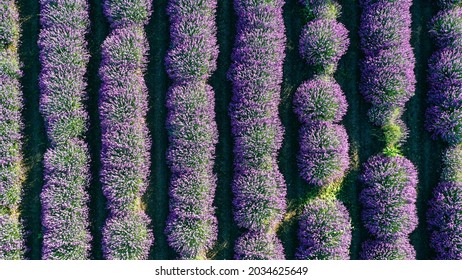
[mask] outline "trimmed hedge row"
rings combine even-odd
[[[283,128],[278,116],[285,45],[284,24],[282,14],[282,7],[285,1],[279,0],[257,1],[253,0],[235,0],[235,9],[238,16],[236,41],[232,56],[232,65],[229,73],[229,77],[233,84],[233,95],[230,107],[230,113],[232,124],[232,131],[234,138],[234,169],[235,173],[232,185],[234,196],[233,200],[235,221],[239,226],[248,230],[235,245],[235,257],[239,259],[280,259],[284,257],[279,241],[275,234],[275,229],[282,219],[285,212],[286,202],[285,203],[286,185],[277,165],[277,155],[282,143]]]
[[[336,123],[341,121],[346,113],[348,105],[344,93],[333,77],[340,59],[346,52],[349,46],[348,29],[336,20],[340,14],[341,7],[335,0],[300,0],[309,21],[302,31],[299,44],[300,55],[308,64],[314,68],[316,75],[298,88],[294,97],[294,110],[302,124],[299,134],[300,149],[297,158],[300,175],[306,182],[319,188],[326,188],[342,180],[349,165],[349,146],[347,133],[344,127]],[[300,244],[296,255],[297,259],[349,259],[349,249],[351,241],[351,223],[348,211],[340,201],[336,200],[335,197],[323,198],[316,198],[308,202],[300,216],[298,238]]]
[[[147,259],[153,240],[153,235],[149,228],[150,220],[144,213],[141,198],[147,187],[150,168],[149,152],[151,144],[146,122],[147,105],[147,90],[144,80],[144,73],[146,66],[146,55],[148,48],[143,28],[143,24],[147,23],[150,12],[151,3],[147,1],[135,0],[106,0],[104,8],[113,29],[102,45],[102,61],[99,74],[102,80],[99,105],[102,134],[102,147],[101,156],[102,168],[100,176],[103,187],[103,193],[107,197],[110,214],[103,229],[103,254],[106,259]]]
[[[40,103],[40,110],[45,122],[48,139],[50,145],[44,156],[44,184],[41,195],[43,236],[42,259],[88,259],[90,250],[90,243],[88,197],[87,191],[90,176],[88,147],[85,138],[88,117],[84,104],[86,97],[86,82],[84,77],[89,58],[85,37],[90,25],[87,1],[55,0],[41,0],[41,29],[39,39],[41,69],[39,82],[41,94]]]
[[[0,260],[22,259],[24,254],[25,248],[23,237],[24,234],[22,224],[19,218],[18,208],[21,200],[22,186],[24,175],[22,152],[22,133],[23,123],[21,119],[21,112],[23,105],[22,94],[19,79],[22,74],[20,70],[20,63],[18,53],[18,47],[20,34],[19,14],[14,0],[0,0],[0,123],[2,124],[0,128]]]

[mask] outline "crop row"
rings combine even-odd
[[[284,253],[275,232],[277,226],[283,218],[286,206],[285,201],[286,187],[284,179],[278,168],[277,157],[282,142],[283,130],[278,114],[282,76],[285,43],[284,26],[282,15],[282,7],[285,1],[279,0],[257,1],[253,0],[235,0],[235,9],[238,19],[235,45],[232,55],[232,64],[229,74],[230,79],[233,84],[233,94],[230,106],[230,112],[234,142],[234,177],[232,185],[234,196],[234,215],[237,225],[248,230],[237,241],[235,247],[235,257],[239,259],[284,259]]]
[[[371,238],[363,243],[361,255],[362,259],[415,259],[415,251],[409,241],[408,235],[417,227],[417,213],[415,204],[417,196],[417,172],[412,162],[401,156],[400,146],[406,135],[406,130],[403,122],[399,119],[403,112],[405,103],[413,96],[415,88],[415,80],[414,69],[415,60],[410,43],[411,29],[411,20],[410,7],[413,1],[407,0],[393,1],[381,0],[375,1],[363,0],[360,28],[360,43],[365,56],[361,68],[361,80],[360,89],[366,100],[372,104],[369,114],[370,121],[381,127],[385,144],[382,154],[372,156],[364,165],[360,180],[364,187],[360,194],[360,202],[362,206],[362,221]]]
[[[348,138],[345,128],[339,123],[346,113],[348,105],[343,91],[333,77],[340,59],[346,52],[349,45],[348,32],[344,25],[337,21],[341,8],[337,1],[325,0],[301,0],[305,13],[310,21],[305,25],[300,36],[299,49],[301,57],[314,69],[316,75],[299,87],[295,93],[294,100],[294,110],[301,124],[299,140],[300,148],[297,160],[300,174],[305,181],[317,188],[325,190],[342,180],[349,165],[349,158],[348,153],[349,147]],[[351,224],[349,214],[344,205],[336,199],[335,194],[330,197],[309,199],[300,216],[298,239],[300,244],[296,255],[297,259],[349,259],[349,249],[351,241]]]
[[[148,48],[143,26],[148,21],[151,9],[151,2],[140,0],[106,0],[104,7],[104,11],[110,22],[112,30],[102,45],[102,61],[99,73],[102,81],[99,106],[102,136],[101,164],[102,162],[101,179],[103,192],[107,199],[110,212],[103,230],[103,254],[106,259],[147,259],[153,240],[153,235],[149,228],[150,220],[144,212],[141,197],[147,187],[150,167],[149,152],[151,144],[145,117],[148,109],[147,100],[147,90],[144,79],[144,73],[146,66],[146,55]]]
[[[49,143],[49,147],[44,156],[44,184],[41,195],[42,211],[43,242],[42,259],[85,259],[89,256],[91,236],[89,230],[89,217],[87,188],[89,184],[89,155],[85,137],[88,116],[84,106],[86,83],[84,77],[89,59],[85,36],[89,28],[88,3],[84,0],[79,1],[67,0],[41,0],[41,29],[39,39],[41,69],[39,82],[41,94],[40,103],[40,110],[45,121]]]
[[[461,149],[462,139],[462,33],[462,1],[439,1],[441,9],[433,19],[431,23],[430,33],[434,38],[438,49],[431,58],[429,62],[429,79],[430,89],[428,97],[429,105],[427,113],[427,128],[435,138],[440,138],[449,144],[449,148],[445,152],[443,156],[443,168],[440,182],[434,190],[434,196],[430,203],[428,214],[428,222],[431,233],[430,245],[436,252],[437,259],[462,259],[462,253],[461,241],[462,235],[462,153]]]
[[[170,0],[167,10],[170,17],[170,30],[171,46],[166,58],[166,65],[167,71],[173,83],[167,94],[167,107],[168,111],[167,124],[169,143],[167,158],[171,172],[170,195],[170,213],[167,222],[166,232],[170,246],[177,252],[182,259],[191,259],[206,258],[206,253],[212,248],[217,238],[217,220],[214,214],[215,210],[213,203],[216,186],[216,177],[213,171],[216,144],[218,135],[215,121],[214,102],[214,92],[211,86],[207,85],[207,81],[215,69],[218,50],[216,39],[215,13],[217,4],[216,0],[197,1],[193,0]]]
[[[20,203],[22,190],[23,174],[23,161],[21,152],[22,146],[22,135],[21,131],[23,124],[21,118],[21,112],[23,104],[22,95],[19,79],[21,77],[20,64],[18,54],[19,35],[20,31],[18,11],[14,0],[0,0],[0,124],[1,122],[0,131],[0,260],[7,259],[22,259],[25,247],[23,237],[23,228],[19,216],[18,208]]]

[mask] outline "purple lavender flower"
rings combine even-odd
[[[450,8],[459,7],[462,5],[462,1],[460,0],[439,0],[437,1],[440,7],[446,9]]]
[[[24,250],[25,246],[24,244],[23,235],[24,235],[22,226],[17,215],[13,215],[0,213],[0,260],[19,260],[23,258]]]
[[[235,259],[240,260],[280,260],[284,259],[284,249],[280,241],[275,234],[259,232],[248,231],[241,236],[236,242],[235,249]]]
[[[143,26],[141,25],[146,25],[148,21],[151,14],[152,0],[104,0],[104,11],[110,22],[112,28],[119,28],[134,25]]]
[[[105,258],[111,260],[142,260],[147,259],[150,248],[152,244],[153,236],[151,231],[148,227],[150,220],[145,214],[140,211],[110,217],[107,221],[105,226],[103,229],[103,238],[102,245]]]
[[[216,69],[216,62],[218,55],[218,48],[216,38],[215,12],[217,4],[216,0],[197,1],[193,0],[170,0],[167,10],[170,17],[170,30],[171,46],[166,58],[166,68],[170,78],[177,82],[192,80],[199,80],[206,81]]]
[[[102,80],[99,105],[102,134],[102,147],[101,156],[102,168],[100,176],[103,187],[103,192],[107,199],[110,214],[103,229],[103,254],[106,259],[146,259],[154,238],[149,228],[150,220],[144,213],[141,198],[147,187],[150,168],[149,151],[151,146],[146,122],[147,102],[147,90],[144,80],[144,72],[146,68],[146,55],[148,48],[143,28],[149,18],[151,6],[151,0],[107,0],[104,5],[105,13],[111,22],[112,31],[103,43],[102,50],[102,63],[99,74]]]
[[[405,158],[400,156],[390,157],[381,155],[377,155],[370,158],[364,165],[364,169],[360,179],[365,186],[360,195],[360,202],[362,206],[362,219],[365,227],[371,235],[383,239],[394,239],[398,237],[404,238],[412,232],[417,226],[417,216],[415,203],[417,195],[416,191],[417,181],[417,172],[413,164]]]
[[[41,194],[42,212],[43,239],[42,258],[47,259],[87,259],[89,255],[91,238],[89,230],[88,205],[88,197],[86,190],[89,184],[89,159],[88,150],[85,138],[88,117],[84,107],[86,83],[84,77],[89,57],[85,37],[87,31],[89,27],[88,4],[85,0],[80,1],[62,0],[41,0],[41,30],[38,43],[40,50],[41,69],[39,82],[41,91],[40,110],[44,118],[50,145],[44,156],[44,186]]]
[[[316,19],[316,20],[309,22],[302,31],[300,39],[300,55],[306,60],[308,64],[317,68],[326,73],[333,73],[337,67],[338,62],[345,53],[349,45],[348,32],[344,25],[334,20],[324,19]]]
[[[309,260],[332,259],[349,259],[349,249],[351,241],[351,227],[349,214],[347,209],[341,202],[336,200],[332,201],[326,201],[319,199],[315,199],[306,206],[300,218],[298,237],[300,243],[296,255],[297,259]]]
[[[439,50],[433,54],[429,62],[429,80],[431,88],[435,90],[443,90],[450,85],[462,86],[462,47],[448,47]]]
[[[416,253],[413,247],[406,238],[399,238],[393,241],[375,240],[369,240],[365,241],[362,245],[362,250],[360,254],[360,259],[367,260],[414,260],[416,257]]]
[[[216,185],[216,180],[213,170],[215,147],[217,140],[217,130],[213,112],[214,96],[212,88],[203,82],[203,81],[177,84],[170,88],[167,98],[168,117],[167,122],[170,143],[167,154],[167,158],[172,174],[172,179],[170,187],[170,214],[167,224],[166,232],[168,236],[169,243],[180,255],[182,259],[204,258],[207,251],[213,246],[217,236],[217,228],[213,202]]]
[[[71,140],[46,151],[44,162],[44,168],[46,171],[44,179],[46,183],[44,186],[40,197],[42,202],[42,215],[43,239],[42,258],[47,259],[76,260],[87,259],[89,256],[91,236],[88,229],[89,225],[88,195],[86,189],[89,183],[89,157],[86,144],[80,140]]]
[[[409,11],[411,3],[407,1],[382,1],[377,3],[366,5],[362,12],[361,17],[360,31],[359,32],[361,40],[361,48],[367,56],[372,56],[383,50],[396,47],[401,47],[405,43],[410,41],[411,33],[411,13],[402,11]]]
[[[431,28],[429,32],[436,40],[437,45],[442,48],[450,46],[462,46],[462,7],[453,7],[455,8],[440,11],[431,21]]]
[[[341,9],[340,5],[334,0],[299,0],[300,4],[304,6],[304,11],[306,12],[309,19],[319,18],[330,19],[336,19],[340,15]]]
[[[348,137],[346,131],[343,126],[326,122],[315,122],[302,127],[300,131],[300,151],[297,160],[301,177],[311,184],[321,187],[343,177],[345,171],[348,167],[349,163],[348,150]]]
[[[428,222],[431,233],[431,240],[430,244],[437,254],[437,259],[462,259],[462,183],[458,182],[441,182],[435,189],[433,198],[430,202],[430,208],[428,212]]]
[[[24,254],[25,248],[22,223],[18,215],[18,208],[21,200],[22,188],[24,177],[23,160],[21,151],[22,147],[22,132],[23,124],[21,118],[21,112],[23,105],[22,94],[19,79],[21,75],[19,57],[17,51],[19,40],[20,27],[18,11],[15,2],[11,0],[0,0],[0,121],[1,125],[0,130],[0,260],[5,260],[22,259]]]
[[[443,164],[441,175],[441,182],[462,182],[462,147],[458,145],[456,146],[452,146],[447,149],[443,154],[442,158]]]
[[[278,169],[277,162],[278,151],[282,142],[283,129],[278,115],[285,45],[284,24],[282,14],[283,0],[258,1],[250,0],[236,0],[234,4],[238,19],[235,46],[232,55],[233,62],[229,72],[229,77],[233,84],[233,95],[230,107],[230,113],[232,124],[232,131],[234,138],[234,169],[235,173],[232,187],[234,195],[235,219],[239,225],[251,231],[241,238],[241,244],[236,244],[235,250],[237,258],[275,258],[275,254],[273,249],[271,254],[255,255],[247,255],[247,235],[251,235],[253,231],[264,232],[274,231],[276,225],[280,223],[285,211],[285,182]],[[275,237],[268,239],[265,233],[251,237],[255,239],[249,244],[266,244],[268,248],[274,248],[279,246]],[[281,249],[278,253],[277,258],[282,258]]]
[[[297,90],[294,97],[294,110],[301,122],[306,124],[315,121],[340,122],[346,113],[348,105],[344,94],[337,82],[331,77],[320,76],[302,84]]]

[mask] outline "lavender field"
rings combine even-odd
[[[152,259],[327,260],[462,259],[462,0],[44,0],[0,0],[0,259],[111,259]]]

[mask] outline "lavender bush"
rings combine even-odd
[[[458,182],[441,182],[435,189],[433,198],[430,202],[430,207],[427,218],[431,233],[430,244],[432,248],[436,251],[438,259],[462,259],[462,183]]]
[[[336,70],[338,62],[345,53],[349,45],[348,32],[344,25],[334,20],[326,19],[316,19],[307,24],[302,31],[300,39],[300,56],[305,59],[308,64],[318,69],[322,72],[331,74]]]
[[[22,95],[19,80],[21,76],[19,57],[17,51],[19,40],[20,27],[18,11],[15,2],[10,0],[0,0],[0,124],[1,122],[0,131],[0,260],[13,260],[22,259],[24,254],[25,248],[23,237],[24,233],[21,221],[18,216],[19,215],[18,208],[21,201],[22,185],[24,178],[23,160],[21,151],[22,147],[22,132],[23,124],[21,118],[21,111],[23,107]]]
[[[276,236],[271,233],[280,222],[285,212],[285,198],[286,189],[284,180],[278,169],[277,160],[278,151],[281,145],[283,130],[278,114],[278,106],[280,99],[285,40],[282,13],[283,1],[279,0],[258,1],[250,0],[235,0],[235,10],[238,16],[236,43],[232,56],[233,63],[230,69],[229,76],[233,84],[233,95],[230,107],[230,113],[232,124],[232,131],[234,138],[234,158],[235,173],[233,183],[235,214],[235,219],[238,224],[250,231],[244,234],[235,247],[236,258],[250,258],[279,259],[284,257]],[[254,236],[253,231],[261,233]]]
[[[40,111],[44,118],[50,145],[44,156],[44,184],[41,195],[43,238],[42,259],[87,259],[89,255],[91,237],[89,231],[88,206],[88,197],[86,190],[89,184],[89,157],[85,136],[88,117],[83,104],[86,97],[85,89],[86,85],[84,77],[89,57],[85,39],[86,33],[89,27],[88,3],[84,1],[56,0],[41,0],[41,15],[40,22],[42,27],[39,37],[39,41],[41,69],[39,82],[41,94],[40,103]]]
[[[376,240],[369,240],[365,241],[362,245],[362,250],[360,253],[360,259],[367,260],[413,260],[416,258],[416,254],[415,250],[406,238],[399,238],[396,240],[390,241]]]
[[[417,181],[417,172],[413,164],[405,158],[400,156],[390,157],[377,155],[370,158],[364,165],[364,169],[360,179],[364,185],[364,188],[360,194],[360,202],[362,206],[362,219],[365,227],[369,233],[379,239],[388,240],[405,237],[411,233],[417,226],[417,216],[415,203],[417,195],[416,191]]]
[[[241,236],[236,242],[235,247],[235,259],[240,260],[279,260],[284,259],[284,249],[280,241],[275,234],[268,233],[262,232],[256,232],[248,231]]]
[[[294,96],[294,110],[298,117],[300,122],[305,124],[316,121],[335,122],[340,122],[346,113],[348,105],[344,93],[336,81],[332,77],[324,76],[319,76],[302,84],[297,90]]]
[[[429,33],[435,39],[437,46],[441,47],[454,46],[462,46],[462,7],[456,7],[454,8],[440,11],[431,21]]]
[[[349,164],[348,149],[348,137],[345,129],[343,126],[326,122],[316,122],[303,127],[300,131],[300,139],[299,141],[301,145],[299,154],[297,160],[301,177],[311,184],[321,187],[333,182],[335,180],[342,178]]]
[[[303,5],[305,11],[307,15],[308,19],[319,18],[331,19],[335,19],[339,16],[341,7],[335,0],[299,0],[300,4]]]
[[[296,259],[310,260],[333,259],[349,259],[349,249],[351,241],[351,225],[348,211],[342,203],[336,200],[332,201],[326,201],[319,199],[315,199],[306,206],[300,217],[298,238],[300,243],[296,255]]]
[[[437,1],[440,7],[443,8],[447,9],[448,8],[461,7],[462,5],[462,1],[460,0],[439,0]]]
[[[441,182],[462,182],[462,148],[459,144],[458,146],[454,146],[450,147],[444,152],[442,157],[443,165],[441,176]]]
[[[376,1],[362,0],[363,11],[361,19],[360,31],[361,47],[365,55],[361,68],[361,76],[360,91],[372,106],[369,112],[369,118],[376,125],[382,126],[391,121],[397,110],[402,111],[406,102],[414,95],[416,81],[414,73],[415,58],[410,44],[411,22],[410,7],[413,1]]]
[[[99,74],[102,80],[99,105],[102,134],[102,148],[101,155],[102,169],[100,175],[104,194],[107,198],[110,214],[103,229],[103,254],[106,259],[146,259],[153,241],[153,237],[149,227],[150,221],[143,211],[141,198],[147,186],[150,167],[149,155],[150,145],[149,136],[145,118],[147,110],[147,91],[143,75],[146,65],[147,44],[142,26],[149,20],[151,2],[145,1],[129,1],[107,0],[104,5],[106,14],[109,18],[113,29],[102,45],[102,61]]]

